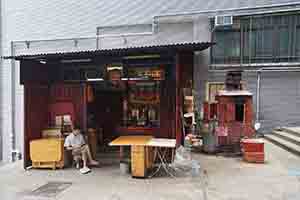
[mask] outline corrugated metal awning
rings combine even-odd
[[[201,51],[211,47],[215,43],[207,42],[195,42],[191,43],[180,43],[164,45],[142,46],[131,47],[125,48],[100,49],[95,50],[79,51],[65,52],[47,53],[35,54],[31,54],[12,56],[6,56],[2,58],[6,59],[25,60],[48,59],[72,58],[80,58],[105,55],[110,56],[121,56],[138,54],[157,53],[169,52],[188,51]]]

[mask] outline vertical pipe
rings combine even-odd
[[[99,39],[100,31],[99,27],[97,27],[96,34],[96,47],[97,51],[99,48],[99,44],[100,38]]]
[[[13,59],[11,59],[11,132],[10,136],[11,144],[11,162],[14,162],[15,160],[15,141],[16,137],[15,132],[15,106],[16,102],[15,93],[16,86],[15,81],[15,60]],[[15,42],[11,41],[11,56],[15,56],[15,52],[14,43]]]
[[[261,82],[260,84],[261,80],[261,71],[258,71],[257,74],[257,82],[256,97],[256,122],[259,122],[260,118],[259,120],[260,108],[260,86]]]
[[[157,30],[158,27],[156,26],[158,25],[156,19],[155,15],[152,20],[152,34],[155,34]]]

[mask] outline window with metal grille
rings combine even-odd
[[[212,47],[212,52],[211,56],[213,64],[231,64],[266,63],[291,62],[300,62],[300,16],[296,13],[279,13],[281,14],[265,15],[258,15],[236,18],[235,17],[233,26],[230,26],[223,29],[216,28],[213,32],[212,39],[217,44]]]

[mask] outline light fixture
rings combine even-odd
[[[107,67],[107,71],[118,70],[123,70],[123,67],[121,66],[110,66],[112,67]]]
[[[154,58],[158,58],[162,57],[158,54],[150,54],[148,55],[142,55],[130,56],[126,56],[122,58],[127,60],[131,59],[141,59]]]
[[[63,63],[75,63],[86,62],[90,62],[93,60],[90,58],[86,59],[69,59],[71,60],[64,59],[59,62]]]
[[[40,60],[40,62],[39,60],[40,64],[46,64],[47,63],[46,60]]]
[[[143,77],[139,78],[121,78],[121,80],[126,81],[136,81],[149,80],[149,78],[147,77]]]
[[[88,78],[87,81],[90,82],[103,81],[105,80],[102,78]]]

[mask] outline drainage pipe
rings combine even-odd
[[[256,96],[256,116],[255,120],[256,118],[256,123],[259,123],[260,118],[259,120],[260,115],[259,117],[260,105],[260,88],[261,82],[260,84],[261,80],[261,71],[258,71],[257,74],[257,81]]]
[[[15,60],[13,59],[11,59],[11,131],[10,135],[11,149],[11,162],[14,162],[15,160],[16,139],[15,122],[15,112],[16,98],[15,94],[16,86],[15,80],[16,82],[15,75],[16,75],[15,68]],[[14,43],[15,42],[11,41],[11,56],[15,56],[15,52]]]

